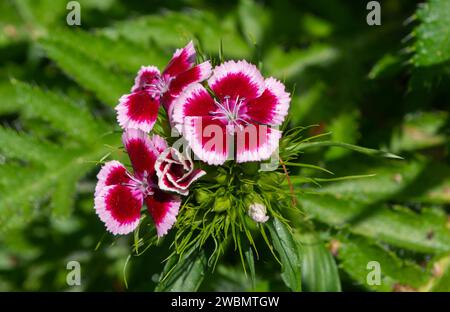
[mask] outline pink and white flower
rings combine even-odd
[[[116,107],[118,122],[123,129],[132,128],[141,130],[145,132],[150,132],[156,121],[160,104],[162,103],[168,114],[170,121],[172,114],[172,103],[175,98],[192,83],[200,82],[208,78],[211,74],[211,65],[208,61],[195,66],[196,53],[192,41],[182,49],[177,49],[171,60],[162,73],[154,66],[144,66],[139,70],[130,94],[123,95],[120,99],[119,103]]]
[[[145,203],[156,227],[158,237],[165,235],[175,222],[181,202],[180,196],[167,193],[158,187],[158,178],[155,171],[155,163],[162,152],[167,149],[167,144],[164,139],[156,135],[151,138],[144,132],[134,129],[128,129],[123,135],[123,143],[128,153],[133,169],[132,174],[118,161],[109,161],[102,168],[97,176],[98,180],[95,192],[95,210],[100,219],[105,223],[107,230],[114,234],[127,234],[133,231],[139,224],[141,213],[141,209]]]
[[[185,196],[189,194],[189,188],[191,184],[206,174],[206,172],[200,169],[194,169],[194,165],[189,155],[189,152],[182,154],[176,148],[170,147],[160,155],[155,165],[156,172],[159,179],[159,188],[163,190],[176,192]]]
[[[236,145],[235,158],[238,163],[252,161],[259,161],[269,158],[278,147],[281,132],[271,127],[281,125],[287,114],[290,102],[290,94],[285,91],[285,86],[273,77],[265,79],[255,66],[243,61],[228,61],[216,67],[208,80],[208,84],[214,95],[210,94],[205,87],[198,83],[192,84],[175,100],[174,104],[173,120],[176,126],[183,134],[193,151],[201,160],[213,165],[223,164],[228,158],[233,157],[231,143]],[[214,140],[210,140],[214,132]]]

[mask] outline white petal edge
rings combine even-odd
[[[94,196],[97,196],[106,186],[106,181],[108,177],[112,170],[118,167],[124,168],[126,171],[126,167],[123,164],[118,161],[114,160],[105,163],[102,167],[97,176],[98,181],[96,185]]]
[[[140,221],[140,218],[138,218],[134,221],[125,225],[122,224],[115,220],[111,214],[106,208],[105,198],[108,194],[111,189],[118,185],[112,185],[106,187],[96,196],[94,201],[95,205],[94,207],[96,212],[100,219],[105,225],[108,231],[115,235],[123,235],[128,234],[135,230],[138,225]]]
[[[263,92],[265,88],[264,79],[262,75],[255,65],[243,60],[237,61],[231,60],[223,63],[215,67],[213,71],[212,75],[208,80],[208,84],[213,88],[216,83],[221,80],[226,76],[231,73],[242,73],[249,78],[251,82],[257,86],[258,90],[256,97],[260,96]]]
[[[131,92],[134,92],[138,90],[141,83],[141,79],[144,73],[149,72],[156,73],[154,74],[160,75],[160,73],[159,69],[155,66],[141,66],[141,67],[136,76],[134,84],[131,90]]]
[[[239,154],[239,151],[236,152],[236,162],[241,163],[255,161],[261,161],[269,159],[274,152],[276,151],[279,146],[279,141],[282,135],[282,132],[276,129],[268,127],[270,130],[269,137],[265,144],[259,148],[254,151],[249,150],[245,150]]]
[[[117,120],[122,129],[138,129],[143,131],[147,133],[151,131],[157,119],[154,121],[141,121],[131,120],[128,115],[128,107],[125,103],[128,101],[128,97],[133,94],[127,94],[122,96],[119,100],[119,104],[114,108],[117,112]]]

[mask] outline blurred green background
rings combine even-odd
[[[296,172],[294,179],[305,192],[299,201],[307,216],[314,220],[327,249],[305,247],[305,252],[316,265],[309,280],[328,274],[316,259],[323,253],[334,256],[327,260],[337,267],[342,290],[379,291],[421,290],[450,291],[450,168],[449,164],[450,52],[450,0],[430,0],[421,5],[409,0],[381,0],[381,26],[370,26],[366,23],[367,1],[322,0],[306,1],[267,1],[248,0],[222,2],[188,0],[169,1],[81,0],[81,26],[67,26],[67,0],[0,0],[0,291],[22,290],[115,291],[128,290],[153,290],[168,253],[170,238],[139,257],[130,257],[132,237],[114,238],[106,232],[93,210],[93,191],[99,161],[108,157],[124,159],[113,109],[122,94],[127,93],[140,66],[153,64],[162,68],[175,50],[193,39],[202,54],[218,62],[221,45],[225,59],[246,59],[259,65],[265,75],[272,75],[285,82],[293,94],[290,115],[291,126],[317,125],[308,135],[331,132],[329,139],[393,152],[404,157],[404,161],[376,160],[337,148],[310,151],[302,156],[302,161],[324,167],[334,172],[336,177],[376,173],[373,178],[325,183],[320,188],[302,178],[312,171],[306,168]],[[216,269],[214,278],[206,277],[201,290],[285,290],[279,277],[279,265],[263,254],[257,265],[255,288],[245,274],[231,249]],[[66,284],[67,261],[81,262],[82,286],[71,287]],[[367,285],[368,261],[379,261],[382,271],[382,285]],[[310,289],[332,290],[316,285]]]

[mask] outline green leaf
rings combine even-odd
[[[132,77],[115,72],[111,69],[103,66],[96,61],[92,56],[89,56],[70,46],[65,45],[64,43],[49,37],[41,40],[40,42],[51,59],[55,61],[61,69],[83,87],[88,90],[94,92],[98,99],[104,103],[112,107],[116,106],[120,97],[128,92],[132,85]]]
[[[64,180],[58,182],[55,187],[53,192],[52,201],[52,213],[54,217],[59,218],[66,218],[71,214],[75,199],[76,190],[77,182],[84,174],[83,170],[77,171],[70,171],[69,174],[64,177]]]
[[[405,61],[398,55],[386,54],[374,65],[368,75],[368,79],[390,78],[400,72],[403,67],[402,64]]]
[[[429,273],[424,271],[421,267],[414,263],[400,258],[394,253],[381,246],[381,245],[370,241],[361,237],[352,236],[348,237],[342,235],[337,238],[336,243],[338,247],[337,254],[341,268],[358,284],[368,289],[379,291],[391,291],[400,285],[404,287],[417,289],[426,282],[429,277]],[[368,274],[374,269],[368,264],[376,260],[380,266],[381,280],[379,285],[375,284],[368,278]]]
[[[64,4],[55,6],[55,2],[51,0],[34,1],[32,0],[13,0],[14,3],[19,13],[24,20],[31,25],[35,27],[39,27],[39,31],[44,31],[44,26],[49,26],[55,23],[63,15],[66,10],[66,5]]]
[[[448,142],[448,136],[445,132],[445,127],[449,120],[449,115],[447,112],[439,111],[433,112],[422,112],[406,115],[403,122],[395,132],[394,130],[391,140],[390,149],[395,152],[418,150],[443,145]]]
[[[305,124],[305,120],[312,115],[314,115],[314,110],[317,105],[321,105],[321,100],[323,96],[326,92],[327,88],[326,84],[321,81],[319,81],[309,88],[303,91],[298,95],[292,98],[290,107],[289,116],[291,118],[292,124],[297,126],[303,124]]]
[[[82,141],[91,142],[99,139],[97,138],[109,129],[102,121],[93,118],[91,114],[83,107],[73,102],[68,98],[64,96],[40,89],[18,81],[13,81],[16,91],[19,96],[17,101],[21,104],[21,109],[26,117],[38,117],[52,124],[57,129],[63,132],[76,141]],[[65,116],[70,116],[70,118],[65,118]]]
[[[448,191],[450,184],[450,167],[441,163],[427,161],[423,159],[419,159],[408,162],[404,161],[400,162],[394,161],[388,162],[383,162],[377,165],[363,164],[356,162],[353,163],[346,168],[341,168],[346,174],[356,173],[373,175],[365,179],[342,181],[328,185],[316,191],[321,193],[325,193],[348,198],[349,200],[353,198],[359,201],[369,203],[380,202],[392,199],[399,201],[406,200],[413,200],[421,203],[444,204],[450,203],[450,195]],[[295,184],[300,177],[291,177],[292,180]]]
[[[285,284],[293,291],[301,291],[301,266],[300,251],[297,243],[294,239],[288,227],[276,218],[274,218],[266,224],[268,228],[272,239],[273,246],[279,255],[282,268],[281,276]]]
[[[16,112],[19,110],[19,105],[17,100],[16,91],[14,87],[8,82],[2,82],[4,81],[0,82],[0,96],[2,100],[2,105],[0,105],[0,115],[9,113]]]
[[[253,251],[250,246],[245,252],[245,256],[246,262],[249,268],[251,281],[252,283],[252,290],[255,291],[256,283],[256,278],[255,265]]]
[[[450,30],[449,26],[450,22],[450,2],[447,0],[429,0],[428,2],[421,5],[417,11],[416,15],[420,23],[414,30],[412,34],[416,36],[416,41],[414,45],[415,54],[412,58],[412,62],[416,67],[435,65],[450,60]]]
[[[200,41],[202,49],[210,54],[217,55],[221,41],[224,47],[224,54],[230,57],[246,57],[250,55],[250,50],[247,44],[239,34],[235,16],[221,14],[220,18],[209,12],[203,11],[190,10],[185,12],[172,12],[168,11],[163,14],[144,16],[116,23],[113,27],[103,30],[105,33],[113,38],[125,38],[138,44],[155,42],[162,47],[179,48],[183,46],[188,42],[196,38]]]
[[[431,279],[430,283],[426,286],[424,290],[430,290],[434,292],[450,292],[450,254],[444,257],[433,263],[433,269],[435,276]]]
[[[76,188],[78,180],[85,176],[109,150],[109,146],[118,144],[117,136],[104,136],[108,127],[102,122],[93,118],[86,110],[63,96],[18,82],[14,81],[15,92],[16,98],[11,98],[23,120],[46,121],[54,128],[39,133],[42,122],[26,123],[32,129],[28,135],[25,131],[18,132],[9,128],[1,127],[0,132],[2,164],[0,166],[0,227],[2,231],[22,226],[33,219],[46,206],[52,207],[52,215],[58,217],[68,216],[72,208],[76,194]]]
[[[32,136],[23,134],[7,128],[0,127],[0,142],[2,142],[0,149],[3,155],[9,158],[13,158],[36,163],[43,165],[50,165],[47,160],[58,158],[61,152],[58,146],[45,141],[37,139]]]
[[[370,156],[377,157],[381,157],[395,159],[404,159],[401,157],[388,152],[363,147],[345,143],[329,141],[322,141],[318,142],[302,143],[297,146],[291,147],[297,151],[302,151],[310,148],[323,147],[340,147]]]
[[[0,46],[2,48],[15,43],[20,42],[26,38],[28,32],[25,26],[22,22],[22,19],[14,5],[14,3],[10,1],[2,1],[0,4],[0,27],[3,31],[0,32]]]
[[[332,137],[331,140],[337,142],[345,142],[355,144],[359,138],[360,134],[358,127],[359,121],[359,113],[357,109],[352,111],[348,111],[339,114],[331,120],[331,123],[327,129],[327,130],[331,132]],[[327,152],[325,156],[326,160],[330,161],[330,160],[339,158],[344,156],[350,152],[348,149],[343,149],[336,147],[331,147]]]
[[[292,50],[288,52],[283,51],[281,48],[276,47],[269,51],[263,61],[265,70],[272,75],[279,78],[289,80],[294,78],[302,73],[308,66],[322,66],[334,60],[338,57],[339,53],[336,49],[330,46],[321,44],[315,44],[305,50]]]
[[[154,291],[160,292],[195,291],[200,287],[206,273],[207,267],[207,260],[205,252],[202,250],[194,250],[182,256],[182,258],[178,259],[174,256],[170,257],[165,266],[161,275],[160,281]]]
[[[300,244],[302,248],[302,286],[304,291],[311,291],[318,292],[322,291],[333,292],[337,292],[341,291],[341,286],[337,267],[334,259],[329,250],[327,249],[322,241],[311,234],[305,234],[298,235]]]
[[[8,175],[3,178],[9,179],[6,185],[0,188],[0,229],[4,231],[16,225],[19,226],[21,223],[30,221],[37,212],[42,200],[46,199],[55,193],[55,184],[65,182],[71,184],[71,189],[74,190],[73,179],[65,180],[66,177],[77,176],[82,177],[96,165],[94,161],[101,158],[105,153],[105,147],[101,144],[91,149],[87,147],[77,150],[66,150],[68,156],[56,161],[55,159],[47,159],[51,166],[47,170],[37,167],[15,167],[5,166],[10,168]],[[14,216],[18,221],[15,225],[10,222]],[[64,208],[58,206],[62,212],[65,216]],[[65,186],[66,190],[70,186]]]
[[[239,21],[245,37],[250,45],[256,44],[261,44],[264,34],[265,28],[267,27],[269,20],[269,16],[267,11],[259,4],[252,0],[241,0],[238,7]]]
[[[354,197],[324,192],[316,194],[303,194],[299,197],[299,201],[307,214],[314,217],[320,221],[338,228],[347,227],[351,232],[383,241],[396,246],[424,253],[435,253],[446,252],[450,250],[450,234],[446,226],[446,218],[437,219],[424,212],[420,213],[413,212],[406,208],[397,206],[392,209],[387,205],[380,201],[370,202],[361,201]],[[434,234],[430,239],[430,233]]]
[[[54,30],[51,34],[51,39],[55,41],[91,57],[101,64],[106,67],[118,67],[122,70],[134,74],[138,71],[141,66],[148,65],[153,65],[162,68],[168,63],[170,57],[163,52],[155,45],[148,47],[144,45],[128,41],[126,39],[114,40],[98,32],[95,34],[73,28],[68,30]]]

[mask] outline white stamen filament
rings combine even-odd
[[[219,110],[215,111],[211,111],[210,114],[214,116],[212,119],[215,120],[221,120],[225,119],[228,121],[228,125],[233,125],[231,126],[237,127],[242,130],[243,126],[242,124],[248,125],[250,123],[244,119],[240,115],[240,111],[245,101],[245,98],[240,98],[237,96],[234,102],[234,106],[232,108],[230,101],[230,96],[224,96],[224,102],[220,102],[216,100],[214,101]]]
[[[146,83],[142,86],[145,88],[155,95],[157,96],[161,96],[166,92],[168,91],[170,83],[172,79],[170,78],[166,79],[163,77],[158,77],[154,83],[148,84],[150,83]]]
[[[144,171],[142,179],[139,179],[127,172],[126,171],[126,175],[135,183],[122,183],[122,185],[130,187],[134,189],[134,190],[138,190],[145,196],[149,196],[154,194],[154,192],[152,189],[153,183],[149,183],[148,179],[148,175],[147,171]]]

